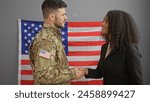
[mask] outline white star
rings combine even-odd
[[[28,29],[31,29],[30,25],[29,27],[28,25]]]
[[[40,23],[39,27],[42,28],[42,25]]]
[[[62,41],[65,41],[65,38],[62,38]]]
[[[65,35],[65,32],[62,32],[62,35]]]
[[[26,42],[25,44],[26,48],[28,45]]]
[[[34,38],[35,37],[32,37],[32,41]]]
[[[28,53],[27,49],[26,51],[25,49],[25,53]]]
[[[27,33],[27,30],[25,28],[24,33]]]
[[[33,27],[36,25],[32,24],[30,25]]]
[[[28,43],[31,43],[30,39],[29,41],[28,39]]]
[[[24,23],[24,26],[27,26],[27,23]]]
[[[24,38],[25,39],[27,39],[26,35]]]
[[[29,34],[28,32],[28,36],[31,36],[30,32]]]
[[[37,31],[38,29],[36,26],[35,30]]]
[[[33,33],[34,33],[33,29],[32,32]]]

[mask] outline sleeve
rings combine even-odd
[[[100,59],[96,69],[92,69],[88,68],[88,74],[84,76],[86,77],[84,78],[98,78],[96,79],[101,78],[102,78],[103,74],[102,76],[102,57],[100,57]],[[102,45],[101,52],[101,56],[103,53],[103,47]]]
[[[96,78],[97,79],[102,78],[101,70],[100,65],[99,63],[96,69],[92,69],[88,68],[88,74],[84,76],[86,77],[84,78]],[[100,61],[99,62],[100,64]]]
[[[131,80],[131,84],[135,85],[142,84],[143,84],[143,77],[142,73],[141,58],[141,54],[140,54],[138,49],[136,45],[129,45],[129,50],[128,48],[126,55],[127,53],[126,58],[126,62],[129,74],[130,80]]]
[[[37,46],[37,57],[36,55],[34,74],[33,72],[35,79],[35,80],[37,83],[46,84],[57,84],[70,81],[71,80],[75,78],[75,70],[73,69],[69,69],[68,67],[66,68],[62,68],[62,65],[60,65],[58,59],[57,52],[56,47],[57,49],[56,43],[54,41],[42,40]]]

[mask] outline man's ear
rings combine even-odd
[[[55,17],[54,13],[50,13],[49,15],[49,19],[53,21],[55,18]]]

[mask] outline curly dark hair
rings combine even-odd
[[[137,32],[138,33],[137,27],[134,20],[131,16],[131,15],[123,11],[119,10],[112,10],[110,11],[106,14],[106,18],[108,23],[108,33],[109,37],[107,36],[105,36],[106,42],[110,42],[110,45],[116,49],[122,52],[124,52],[127,44],[131,43],[135,43],[136,45],[138,42]]]

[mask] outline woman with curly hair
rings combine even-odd
[[[103,76],[104,85],[132,85],[143,84],[142,74],[141,61],[141,54],[140,54],[137,46],[138,42],[137,31],[136,25],[131,15],[123,11],[119,10],[112,10],[108,12],[104,18],[104,20],[102,26],[102,33],[104,37],[106,40],[106,44],[103,45],[101,49],[101,53],[100,60],[96,69],[92,69],[88,68],[84,70],[86,74],[85,77],[88,78],[102,78]]]

